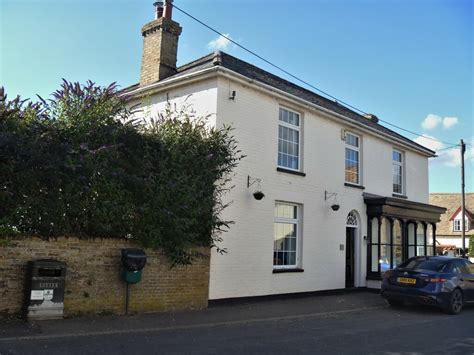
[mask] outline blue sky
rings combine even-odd
[[[175,4],[249,48],[316,86],[349,103],[386,121],[449,143],[458,143],[460,138],[474,145],[473,106],[473,2],[469,0],[397,0],[303,0],[299,1],[267,0],[176,0]],[[153,0],[0,0],[0,82],[11,96],[19,94],[24,97],[47,96],[57,88],[62,78],[83,82],[90,79],[101,85],[115,81],[124,86],[136,83],[139,77],[142,41],[140,30],[142,25],[153,19]],[[203,27],[175,9],[173,16],[183,27],[178,54],[178,65],[184,64],[218,48],[284,77],[284,75]],[[445,149],[448,145],[403,132],[399,132],[433,149],[440,149],[439,157],[430,162],[430,192],[460,192],[459,149]],[[466,191],[473,191],[474,150],[471,144],[466,155]]]

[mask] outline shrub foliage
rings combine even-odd
[[[112,237],[133,239],[144,247],[161,248],[174,264],[190,264],[193,259],[192,249],[201,246],[218,248],[222,231],[226,230],[231,222],[220,218],[223,207],[222,196],[227,191],[232,171],[242,157],[229,127],[217,129],[206,127],[207,118],[195,116],[189,107],[177,109],[168,104],[167,109],[156,117],[145,117],[139,120],[133,117],[144,117],[127,108],[127,98],[118,95],[115,84],[102,88],[89,81],[84,85],[63,81],[61,87],[47,100],[40,99],[34,103],[16,98],[10,101],[1,88],[0,95],[0,234],[8,235],[13,233],[46,237],[70,235],[82,237]]]

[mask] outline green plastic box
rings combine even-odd
[[[131,284],[135,284],[141,281],[142,274],[142,270],[138,271],[129,271],[124,268],[123,270],[122,268],[122,276],[124,281]]]

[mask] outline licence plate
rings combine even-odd
[[[400,277],[398,277],[397,280],[398,283],[409,284],[416,284],[416,279],[412,278]]]

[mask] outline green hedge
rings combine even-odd
[[[202,246],[218,247],[221,232],[228,228],[230,222],[221,220],[220,213],[224,207],[221,199],[229,184],[230,174],[242,157],[229,128],[213,129],[206,128],[206,118],[195,117],[189,107],[174,109],[170,106],[157,117],[145,117],[147,121],[133,119],[136,113],[127,108],[127,98],[118,95],[115,84],[102,88],[90,82],[84,85],[63,81],[60,89],[51,95],[51,99],[33,103],[16,98],[9,101],[2,88],[0,95],[0,235],[18,234],[35,235],[45,237],[71,235],[87,237],[112,237],[133,239],[143,246],[162,248],[174,264],[186,264],[192,262],[191,248]]]

